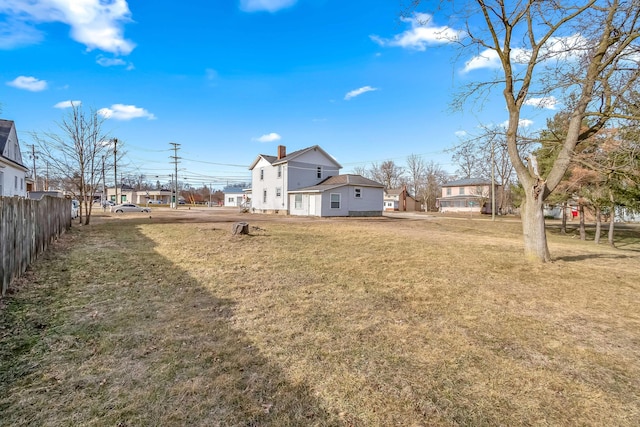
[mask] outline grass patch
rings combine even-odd
[[[0,312],[0,425],[293,425],[408,425],[639,425],[640,421],[640,332],[638,268],[640,233],[630,230],[625,251],[550,233],[550,247],[556,261],[542,266],[524,263],[519,223],[443,218],[424,220],[379,219],[329,220],[244,216],[252,226],[250,236],[231,236],[232,217],[191,214],[187,217],[146,218],[105,216],[94,225],[73,230],[54,251],[38,261]]]

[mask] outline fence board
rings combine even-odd
[[[0,296],[4,296],[12,281],[24,273],[30,264],[43,252],[48,248],[50,244],[71,227],[71,200],[62,198],[46,196],[40,200],[36,200],[14,197],[0,197],[0,273],[2,280],[0,287]]]

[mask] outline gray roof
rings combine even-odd
[[[314,150],[318,150],[323,153],[335,163],[338,168],[342,168],[342,166],[330,155],[319,146],[317,144],[313,146],[309,147],[292,152],[287,154],[279,160],[276,156],[260,154],[257,158],[252,164],[249,168],[250,170],[254,168],[260,158],[267,160],[271,165],[275,165],[293,160],[297,157],[309,151]]]
[[[384,185],[375,181],[371,180],[360,175],[348,174],[338,175],[329,177],[316,185],[299,189],[290,191],[290,193],[301,192],[320,192],[348,185],[352,186],[384,188]]]
[[[14,121],[8,120],[0,119],[0,153],[4,152],[5,146],[12,128],[14,125]]]
[[[483,178],[464,178],[466,179],[461,179],[444,183],[441,187],[451,187],[468,186],[487,185],[491,185],[491,181]]]
[[[244,187],[239,187],[229,186],[223,188],[222,192],[228,194],[243,194],[245,189]]]
[[[10,134],[12,129],[15,125],[14,121],[8,120],[0,119],[0,155],[4,160],[20,167],[26,170],[28,169],[26,166],[14,160],[3,155],[2,154],[4,151]]]

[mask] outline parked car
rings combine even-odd
[[[138,205],[130,203],[126,203],[124,204],[116,205],[111,207],[111,212],[119,213],[130,212],[151,212],[151,209],[147,207],[138,206]]]

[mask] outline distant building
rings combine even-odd
[[[491,213],[491,181],[480,178],[467,178],[448,182],[442,185],[442,192],[441,197],[437,199],[437,204],[440,212],[462,212]],[[499,186],[495,184],[496,198],[498,195],[497,190]],[[496,206],[500,206],[499,201],[496,201]]]
[[[400,189],[386,189],[384,193],[384,211],[405,211],[414,212],[423,210],[421,202],[407,191],[406,186]]]
[[[245,188],[241,187],[227,186],[222,191],[224,194],[224,207],[241,207],[245,205],[247,200],[247,196]]]

